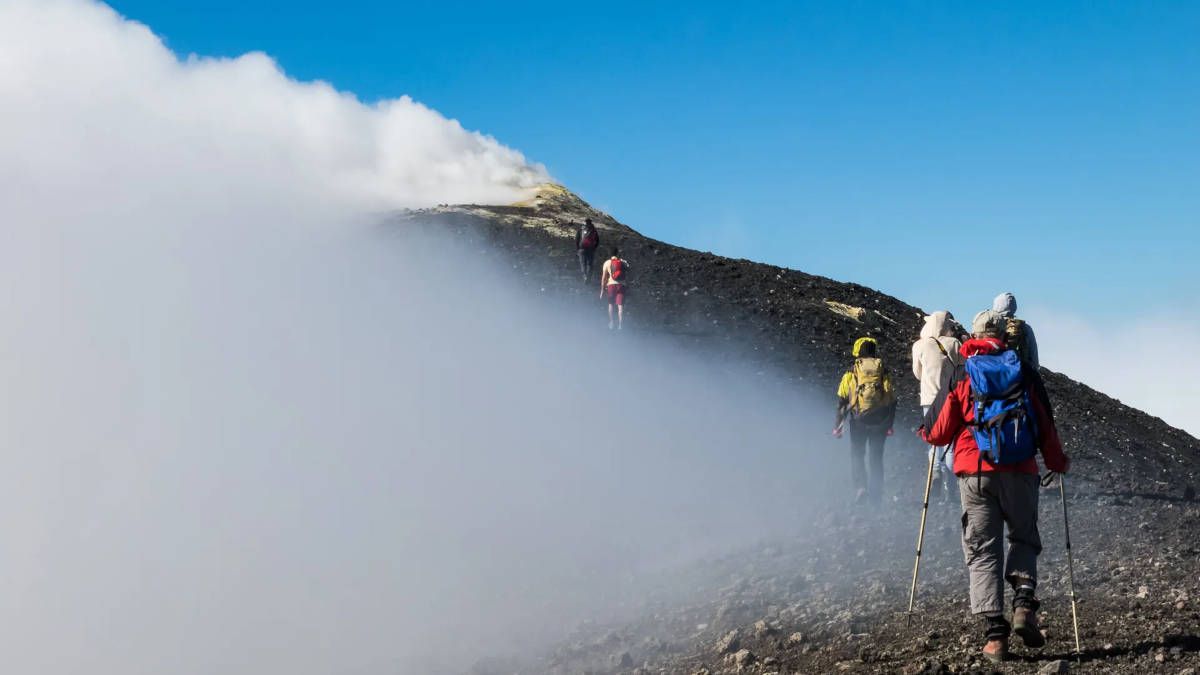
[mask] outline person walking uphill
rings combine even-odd
[[[1028,376],[1034,380],[1037,395],[1050,417],[1054,418],[1054,410],[1044,383],[1039,371],[1040,361],[1035,333],[1029,324],[1015,317],[1018,302],[1012,293],[1006,292],[998,295],[993,301],[992,310],[1001,316],[1002,335],[1000,336],[1007,348],[1016,352],[1022,362],[1029,370]]]
[[[1022,362],[1026,364],[1036,371],[1040,365],[1037,343],[1033,329],[1029,324],[1020,319],[1016,318],[1017,304],[1015,296],[1009,292],[1005,292],[998,295],[993,301],[992,310],[1002,316],[1004,320],[1004,334],[1000,336],[1005,342],[1008,348],[1016,351]]]
[[[912,365],[913,373],[920,383],[919,402],[926,415],[939,390],[950,382],[955,369],[963,361],[959,351],[962,344],[958,338],[961,328],[949,311],[937,311],[926,317],[918,340],[912,346]],[[953,461],[952,446],[930,446],[929,451],[933,468],[933,475],[940,499],[945,502],[952,494],[950,484],[953,472]]]
[[[896,402],[891,380],[882,360],[877,355],[877,341],[869,337],[861,337],[853,344],[852,354],[855,359],[850,369],[843,375],[837,391],[838,405],[833,436],[841,438],[845,423],[849,426],[851,449],[851,478],[856,489],[855,502],[860,503],[868,499],[873,503],[879,503],[882,498],[883,470],[883,450],[886,438],[891,435],[896,407]],[[864,460],[869,447],[870,453],[870,470],[869,475]]]
[[[962,513],[964,557],[968,568],[971,613],[984,617],[984,656],[995,663],[1008,658],[1008,635],[1015,631],[1029,648],[1045,645],[1037,617],[1037,559],[1042,549],[1038,526],[1039,479],[1036,455],[1039,449],[1048,470],[1065,474],[1070,466],[1053,421],[1015,351],[1006,348],[1003,339],[1008,322],[999,313],[988,310],[977,315],[972,324],[973,337],[961,345],[964,367],[957,372],[956,380],[939,392],[917,434],[930,445],[955,444],[954,472],[958,476]],[[1012,623],[1004,617],[1004,581],[1014,589]],[[1005,560],[1002,537],[1007,526],[1009,547]]]
[[[627,277],[629,272],[629,263],[620,257],[618,248],[613,247],[609,259],[603,264],[600,282],[600,296],[603,300],[607,295],[608,304],[609,330],[614,329],[614,305],[616,308],[616,326],[618,330],[622,329]]]
[[[583,224],[578,227],[576,231],[575,242],[578,260],[583,281],[587,282],[591,275],[595,253],[599,246],[600,240],[598,232],[590,218],[586,218]]]

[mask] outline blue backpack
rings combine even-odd
[[[994,465],[1019,463],[1033,457],[1037,450],[1037,426],[1033,406],[1023,377],[1021,361],[1017,352],[1009,350],[995,355],[975,355],[966,360],[965,367],[970,379],[975,420],[971,425],[971,431],[980,451],[980,456]]]

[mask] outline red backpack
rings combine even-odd
[[[598,244],[598,233],[594,228],[585,232],[581,241],[581,248],[588,249],[595,248]]]
[[[625,276],[624,261],[618,258],[614,258],[610,260],[610,276],[612,280],[620,282],[623,281]]]

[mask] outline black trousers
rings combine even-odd
[[[870,425],[850,420],[848,425],[849,429],[851,450],[851,477],[855,489],[864,489],[872,502],[879,502],[882,498],[883,476],[883,453],[887,429],[887,425]],[[869,450],[869,472],[866,461]]]
[[[581,274],[587,277],[590,277],[591,272],[595,255],[595,248],[589,249],[579,248],[577,252]]]

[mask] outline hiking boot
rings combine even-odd
[[[1045,646],[1045,636],[1041,633],[1037,614],[1040,604],[1035,595],[1035,584],[1022,582],[1016,585],[1013,603],[1013,630],[1019,635],[1026,646],[1035,648]]]
[[[984,657],[990,662],[995,663],[1000,663],[1009,659],[1008,642],[1008,638],[992,638],[987,641],[981,652]]]
[[[1013,630],[1022,640],[1026,647],[1039,648],[1044,646],[1046,642],[1045,636],[1041,632],[1036,610],[1026,607],[1018,607],[1014,609],[1013,618]]]
[[[1008,643],[1011,628],[1009,623],[1002,614],[984,617],[986,643],[982,650],[982,654],[989,662],[999,663],[1009,658]]]

